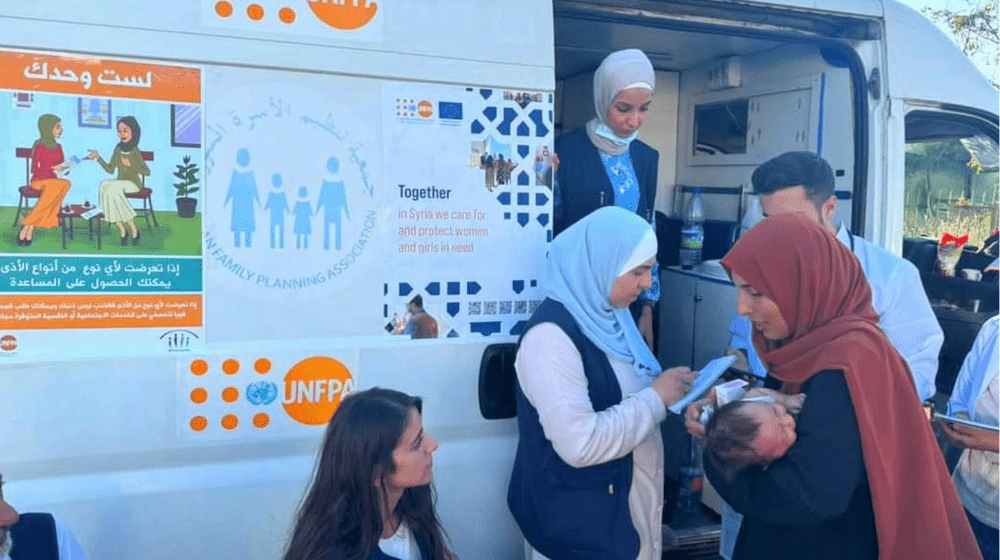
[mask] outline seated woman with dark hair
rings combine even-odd
[[[352,394],[345,398],[328,425],[313,482],[300,508],[297,521],[284,560],[452,560],[456,557],[448,549],[433,503],[431,454],[438,448],[437,442],[422,430],[421,399],[388,389],[374,388]]]
[[[822,225],[794,214],[771,216],[746,233],[721,262],[737,287],[737,311],[754,323],[754,345],[770,370],[764,384],[790,394],[801,392],[806,395],[792,440],[776,439],[764,455],[776,453],[787,444],[784,455],[765,466],[748,465],[730,478],[713,460],[705,463],[706,474],[722,498],[744,517],[734,550],[733,559],[926,559],[945,560],[982,558],[906,365],[879,327],[869,286],[855,256]],[[781,427],[781,439],[789,436],[788,426]]]

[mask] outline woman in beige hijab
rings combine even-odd
[[[655,86],[655,75],[651,62],[640,49],[627,49],[610,53],[595,71],[593,87],[596,116],[585,125],[556,139],[554,163],[557,167],[554,189],[554,235],[558,236],[563,230],[598,208],[610,205],[622,207],[637,214],[652,225],[658,168],[658,152],[636,138],[650,106]],[[652,347],[652,310],[659,298],[658,268],[653,268],[653,285],[629,308],[645,341]]]

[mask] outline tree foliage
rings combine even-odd
[[[923,8],[922,12],[936,22],[946,24],[957,39],[964,53],[970,57],[982,58],[993,72],[991,78],[995,87],[1000,87],[997,81],[997,67],[1000,60],[1000,33],[998,33],[998,0],[964,0],[965,7],[956,10]]]

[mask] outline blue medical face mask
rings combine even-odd
[[[637,138],[638,129],[629,136],[625,138],[618,136],[608,125],[601,121],[595,128],[594,133],[608,140],[620,147],[628,146],[631,142]]]

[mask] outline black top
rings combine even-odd
[[[873,506],[862,451],[857,421],[843,373],[837,369],[818,372],[801,389],[807,396],[796,426],[797,440],[785,455],[765,469],[756,466],[741,470],[730,483],[709,461],[705,463],[706,474],[722,498],[744,516],[735,547],[733,560],[831,559],[844,560],[877,559],[878,553]]]

